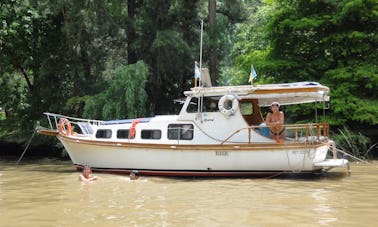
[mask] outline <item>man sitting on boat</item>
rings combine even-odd
[[[270,131],[270,135],[272,139],[282,140],[286,138],[287,133],[284,126],[284,113],[279,109],[281,105],[277,102],[272,102],[271,107],[270,105],[271,112],[268,113],[266,117],[266,125],[269,127]]]

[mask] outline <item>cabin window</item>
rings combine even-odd
[[[161,139],[161,130],[142,130],[141,133],[141,138],[144,139]]]
[[[192,124],[169,124],[168,127],[168,139],[171,140],[192,140],[193,138],[193,128],[194,128]]]
[[[91,126],[88,122],[79,122],[78,124],[83,134],[92,134],[93,132],[93,130]]]
[[[204,97],[203,100],[203,112],[217,112],[219,111],[218,106],[219,96],[218,98],[210,97],[212,98],[208,97]]]
[[[120,139],[128,139],[129,137],[129,129],[119,129],[121,130],[117,130],[117,138]]]
[[[187,108],[187,112],[190,113],[194,113],[198,112],[198,98],[194,97],[190,100],[190,102]]]
[[[203,102],[202,107],[203,108],[202,112],[217,112],[219,111],[218,106],[218,102],[220,98],[221,97],[202,97]],[[187,108],[187,112],[190,113],[194,113],[198,112],[198,101],[199,99],[195,97],[193,97],[190,102]]]
[[[252,115],[253,113],[253,103],[251,102],[241,102],[240,104],[240,108],[243,115]]]
[[[112,134],[112,131],[109,129],[101,129],[97,130],[96,134],[96,138],[111,138]]]

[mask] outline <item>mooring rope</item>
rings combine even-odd
[[[339,152],[346,155],[359,161],[362,162],[368,163],[368,161],[364,160],[363,160],[352,155],[340,149],[339,149],[334,146],[330,147],[330,149],[334,149]],[[322,143],[325,144],[327,143]]]
[[[18,165],[25,154],[31,143],[34,136],[39,128],[39,126],[37,126],[34,130],[34,131],[31,137],[28,142],[28,143],[20,157],[16,163]]]

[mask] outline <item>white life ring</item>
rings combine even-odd
[[[237,110],[238,108],[238,102],[237,98],[233,95],[225,95],[219,100],[218,105],[218,107],[221,113],[222,113],[227,116],[233,115]]]

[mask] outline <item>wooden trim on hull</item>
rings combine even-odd
[[[210,171],[212,170],[204,171],[200,171],[192,170],[194,171],[184,170],[145,170],[123,169],[101,168],[91,167],[93,172],[105,173],[120,174],[129,174],[134,171],[137,171],[139,175],[154,176],[182,177],[253,177],[264,176],[275,177],[280,175],[297,174],[314,174],[319,172],[323,169],[319,168],[311,171],[260,171],[256,170],[246,171],[236,171],[238,170],[230,171]],[[81,171],[83,168],[83,166],[75,164],[77,171]]]
[[[244,143],[222,144],[202,144],[198,145],[188,144],[156,144],[138,143],[115,141],[98,141],[79,138],[75,137],[76,138],[69,137],[59,134],[58,139],[67,141],[72,143],[89,144],[87,145],[107,146],[116,147],[148,149],[154,150],[158,149],[173,150],[217,150],[221,151],[223,150],[227,151],[248,150],[255,150],[253,151],[272,149],[277,150],[288,149],[317,148],[325,145],[327,143],[325,141],[315,142],[310,143],[302,142],[275,143]]]
[[[59,131],[58,130],[44,129],[38,129],[37,132],[38,134],[52,136],[57,136],[59,135]]]

